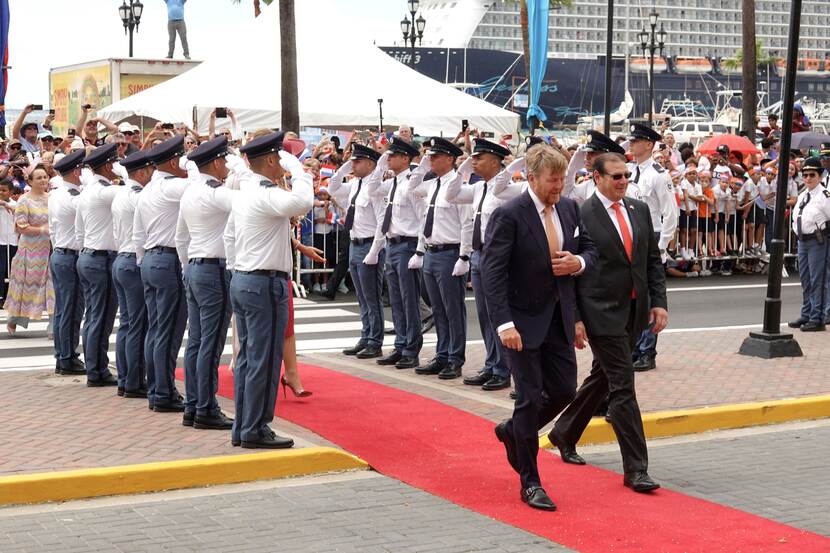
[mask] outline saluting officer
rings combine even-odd
[[[233,423],[220,409],[216,397],[218,386],[218,368],[225,343],[231,315],[231,305],[229,293],[230,275],[227,269],[223,234],[232,207],[233,197],[237,192],[226,188],[223,184],[229,173],[225,158],[229,154],[227,137],[221,136],[200,145],[187,156],[199,170],[181,199],[176,236],[176,243],[182,264],[188,264],[185,273],[189,326],[187,347],[185,353],[185,375],[186,397],[183,424],[199,429],[230,429]]]
[[[629,138],[630,150],[634,160],[627,165],[632,175],[627,194],[646,203],[650,211],[654,232],[657,238],[659,250],[665,263],[667,247],[675,235],[679,214],[670,174],[652,158],[654,146],[661,138],[660,134],[648,126],[636,123],[631,125]],[[634,354],[637,358],[634,363],[634,371],[646,371],[656,368],[657,342],[657,335],[647,328],[638,340]]]
[[[382,277],[381,270],[385,256],[384,250],[385,240],[383,236],[376,237],[377,228],[384,215],[383,202],[370,194],[368,180],[381,181],[383,176],[376,165],[381,155],[372,148],[359,144],[353,144],[351,159],[342,166],[330,180],[328,191],[342,205],[348,205],[344,226],[350,237],[349,266],[359,305],[362,327],[361,337],[355,346],[342,351],[346,355],[354,355],[360,359],[382,357],[384,323],[382,297]],[[351,172],[355,178],[344,184],[344,177]]]
[[[112,331],[117,307],[117,301],[112,279],[112,267],[117,248],[114,240],[111,206],[119,188],[111,183],[117,177],[113,171],[113,163],[117,161],[117,144],[111,143],[96,148],[85,158],[84,163],[93,173],[78,198],[75,223],[76,241],[82,247],[77,266],[86,307],[83,335],[83,346],[87,377],[87,387],[117,386],[118,382],[108,369],[109,337]]]
[[[478,386],[487,392],[507,388],[510,384],[510,374],[501,342],[489,317],[485,291],[482,284],[479,261],[484,244],[483,239],[489,218],[496,208],[522,193],[523,185],[512,183],[513,173],[524,165],[524,159],[517,160],[506,170],[503,166],[504,159],[511,154],[510,150],[498,144],[482,139],[476,139],[472,156],[463,163],[455,177],[447,184],[446,197],[451,204],[473,205],[472,222],[472,233],[461,237],[466,246],[471,248],[471,275],[480,330],[485,344],[486,354],[484,367],[474,376],[464,378],[464,384]],[[463,181],[469,181],[473,173],[481,178],[476,183],[464,185]]]
[[[54,343],[56,362],[55,373],[69,375],[86,374],[84,363],[80,361],[78,350],[80,335],[80,328],[84,307],[84,303],[77,270],[78,255],[81,246],[76,236],[75,227],[76,213],[81,187],[80,175],[85,155],[85,150],[77,150],[64,157],[54,165],[54,169],[61,175],[61,183],[50,193],[48,213],[49,232],[53,248],[50,260],[50,267],[55,294],[55,308],[53,325]]]
[[[239,150],[248,158],[253,173],[235,198],[224,236],[228,264],[233,270],[230,292],[240,346],[235,372],[235,402],[236,412],[231,434],[232,445],[248,448],[285,448],[293,446],[293,439],[277,436],[268,425],[273,421],[279,373],[283,354],[283,340],[288,318],[288,273],[292,267],[292,255],[290,238],[290,217],[306,214],[313,207],[313,186],[311,176],[305,173],[302,165],[294,156],[281,150],[284,133],[273,133],[252,140]],[[292,191],[281,190],[275,183],[284,177],[286,171],[291,175]]]
[[[418,368],[420,361],[418,357],[423,344],[421,316],[419,307],[420,289],[420,271],[408,268],[409,261],[415,253],[418,245],[423,203],[407,194],[407,184],[410,174],[410,162],[419,155],[418,149],[400,137],[394,137],[386,152],[379,160],[378,167],[382,174],[388,168],[394,175],[386,180],[372,179],[368,182],[369,193],[377,202],[386,197],[386,205],[379,220],[376,234],[386,239],[386,258],[385,269],[395,334],[394,351],[375,362],[380,365],[394,365],[398,369]]]
[[[588,142],[571,157],[566,175],[563,195],[576,201],[580,206],[595,193],[596,187],[593,177],[593,161],[600,155],[604,153],[617,153],[625,156],[625,150],[613,140],[599,131],[590,130],[586,133],[590,136]],[[577,185],[574,178],[580,169],[585,169],[589,171],[591,176],[587,178]]]
[[[119,384],[125,398],[147,398],[144,344],[148,325],[143,283],[136,259],[136,246],[133,236],[133,223],[140,193],[151,180],[154,170],[151,158],[146,150],[138,150],[120,162],[129,177],[112,202],[113,229],[118,253],[113,265],[113,278],[119,305],[119,326],[116,337],[116,360]]]
[[[830,305],[828,305],[827,288],[830,277],[830,263],[828,263],[828,252],[830,245],[830,192],[821,185],[822,163],[816,156],[806,159],[802,167],[802,177],[806,187],[798,197],[792,213],[792,229],[798,238],[798,265],[803,294],[803,302],[799,319],[788,324],[792,328],[800,328],[803,332],[823,331],[830,316]]]
[[[175,235],[180,199],[189,183],[186,171],[180,167],[180,158],[184,153],[184,141],[181,135],[157,145],[149,152],[156,169],[151,181],[141,194],[135,212],[133,233],[144,287],[148,318],[148,330],[145,342],[145,358],[147,365],[149,407],[157,412],[184,412],[184,404],[175,384],[175,367],[186,324],[187,312],[181,266],[175,245]]]
[[[422,228],[426,251],[423,255],[423,272],[436,326],[437,342],[435,358],[427,365],[416,369],[416,373],[424,375],[437,374],[442,379],[460,378],[465,360],[466,332],[465,279],[469,266],[470,245],[462,244],[462,235],[471,231],[472,221],[469,206],[451,204],[446,197],[447,184],[456,176],[455,160],[464,153],[456,145],[442,138],[434,137],[427,142],[429,148],[418,167],[412,174],[408,183],[407,193],[416,198],[427,199],[426,211]],[[435,174],[435,178],[423,181],[429,170]]]

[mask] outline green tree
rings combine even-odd
[[[773,64],[779,59],[776,57],[763,52],[764,44],[762,39],[756,39],[756,66],[764,67],[769,64]],[[723,65],[729,69],[737,69],[743,67],[743,49],[739,49],[736,53],[735,57],[724,60]]]

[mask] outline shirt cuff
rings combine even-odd
[[[514,323],[511,321],[506,323],[505,323],[497,327],[497,333],[500,333],[499,334],[504,331],[515,327]]]
[[[578,276],[582,274],[585,270],[586,268],[586,264],[584,258],[580,255],[575,256],[579,259],[581,266],[579,270],[577,272],[573,273],[573,276]]]

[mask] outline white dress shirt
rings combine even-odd
[[[801,226],[803,234],[811,234],[825,227],[830,218],[830,192],[821,185],[818,185],[812,190],[805,188],[798,197],[795,206],[793,207],[792,222],[792,229],[794,233],[798,233],[798,218],[801,217]]]
[[[449,184],[456,176],[456,171],[452,170],[446,174],[428,181],[423,180],[424,175],[418,171],[413,172],[408,183],[408,194],[418,199],[425,200],[427,204],[424,208],[424,219],[421,225],[421,233],[423,233],[430,202],[435,194],[436,187],[439,187],[438,194],[435,199],[433,226],[431,237],[424,237],[424,241],[428,245],[461,244],[460,256],[467,256],[471,251],[470,240],[463,240],[464,235],[471,235],[472,229],[472,208],[468,205],[457,205],[450,202],[447,198],[447,189]]]
[[[135,212],[133,235],[136,247],[137,259],[140,264],[145,251],[158,246],[169,247],[176,247],[175,238],[180,199],[189,183],[188,179],[175,177],[165,172],[156,170],[151,181],[139,196],[139,200]]]
[[[381,234],[383,220],[395,179],[397,179],[397,185],[394,197],[392,201],[392,215],[387,237],[418,237],[421,230],[422,219],[425,211],[425,202],[419,198],[414,198],[407,193],[408,183],[411,174],[410,170],[406,169],[394,177],[385,180],[372,189],[374,183],[370,181],[370,193],[378,203],[383,206],[378,219],[377,233]]]
[[[290,217],[307,214],[313,207],[314,196],[312,178],[308,173],[292,177],[292,191],[287,191],[280,188],[263,186],[261,182],[270,182],[266,177],[253,173],[248,182],[241,183],[241,191],[234,197],[233,205],[224,234],[224,238],[228,267],[238,271],[270,270],[290,272],[292,267],[292,253],[290,227]]]
[[[112,213],[111,206],[116,195],[122,187],[112,185],[108,180],[98,174],[85,185],[78,198],[75,225],[76,241],[81,248],[113,251],[117,251],[113,230]]]
[[[80,250],[80,243],[76,240],[75,223],[77,207],[80,196],[80,187],[72,183],[66,182],[60,177],[56,177],[58,187],[49,194],[48,217],[49,232],[53,248],[64,248],[74,250]],[[0,210],[1,216],[6,210]],[[0,220],[0,226],[5,222]],[[8,243],[0,241],[2,244]]]
[[[380,181],[382,176],[377,168],[373,173],[361,179],[355,178],[347,182],[338,174],[331,178],[328,189],[330,193],[347,212],[351,202],[355,201],[355,209],[353,223],[350,233],[350,239],[363,239],[375,237],[378,225],[382,223],[385,205],[382,200],[371,194],[371,189],[376,188],[375,183]]]
[[[647,204],[650,211],[654,232],[660,234],[658,244],[661,251],[666,249],[668,245],[674,237],[678,222],[679,214],[671,180],[669,173],[650,158],[642,163],[630,162],[627,167],[632,174],[632,180],[628,188],[627,195],[640,200]]]
[[[230,190],[221,185],[213,187],[208,183],[218,184],[214,177],[199,173],[181,197],[177,228],[175,237],[176,245],[182,263],[186,264],[188,259],[197,258],[226,258],[223,235],[233,204],[234,197],[240,191]]]
[[[119,253],[136,253],[137,248],[133,236],[133,227],[134,217],[140,194],[144,188],[139,183],[131,179],[125,180],[125,186],[121,187],[112,203],[113,228],[115,240]]]

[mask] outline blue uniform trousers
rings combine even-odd
[[[424,258],[423,275],[433,312],[437,336],[436,357],[442,361],[462,365],[465,361],[466,331],[465,276],[453,277],[452,272],[459,255],[459,247],[441,251],[427,251]]]
[[[392,318],[396,334],[394,346],[396,351],[407,357],[417,357],[422,347],[423,341],[419,300],[420,296],[420,279],[418,270],[412,270],[408,268],[409,259],[415,254],[417,243],[417,238],[410,241],[404,241],[394,244],[388,242],[385,269],[388,286]]]
[[[484,370],[493,374],[507,378],[510,373],[501,341],[491,322],[488,311],[486,293],[481,279],[480,266],[480,251],[473,251],[471,255],[471,275],[480,330],[485,344],[486,354]]]
[[[135,254],[119,252],[113,264],[113,276],[119,307],[119,326],[116,336],[116,360],[119,385],[129,391],[137,391],[146,386],[144,347],[148,324],[143,285]]]
[[[53,327],[55,356],[59,367],[64,368],[69,368],[71,360],[79,357],[78,348],[80,341],[80,329],[84,308],[84,301],[77,269],[78,254],[62,248],[56,248],[52,253],[50,259],[50,267],[55,295],[55,308],[53,318]]]
[[[830,314],[827,310],[828,294],[828,282],[830,278],[830,262],[827,258],[829,248],[826,242],[830,237],[826,237],[824,244],[819,244],[817,240],[799,240],[797,249],[799,272],[802,287],[803,301],[801,311],[801,318],[806,321],[817,323],[823,323]]]
[[[381,347],[383,343],[384,327],[382,296],[382,276],[381,269],[384,265],[385,259],[385,252],[381,251],[378,257],[378,265],[367,265],[362,262],[371,248],[372,243],[370,241],[361,245],[351,244],[349,252],[349,268],[359,304],[362,327],[361,341],[367,347]]]
[[[82,329],[84,358],[88,380],[93,382],[108,378],[111,374],[108,369],[109,359],[107,354],[109,347],[109,337],[112,332],[117,308],[116,294],[112,279],[112,265],[117,252],[109,252],[102,255],[82,252],[78,258],[77,267],[86,307],[85,321]]]

